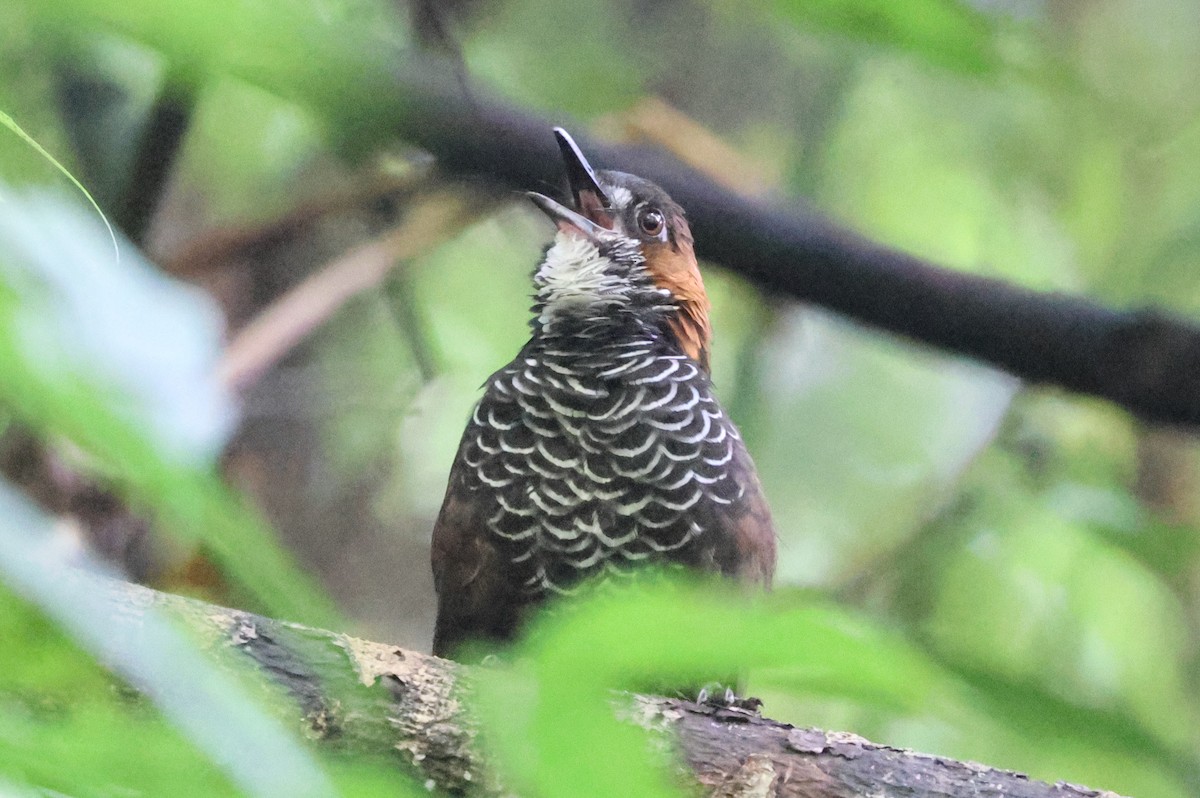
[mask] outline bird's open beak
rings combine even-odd
[[[554,131],[562,156],[575,210],[594,222],[608,228],[612,227],[611,203],[609,198],[602,189],[592,168],[572,138],[566,130],[555,126]]]
[[[607,232],[605,228],[597,224],[591,220],[545,195],[534,192],[527,192],[527,196],[564,232],[574,232],[596,243],[602,233]]]
[[[574,208],[570,208],[540,193],[528,192],[527,196],[545,213],[552,219],[561,231],[568,232],[573,231],[592,241],[597,241],[601,234],[612,230],[614,223],[610,200],[600,185],[594,171],[572,138],[563,128],[555,127],[554,131],[563,159]]]

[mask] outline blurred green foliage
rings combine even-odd
[[[934,703],[951,702],[963,688],[905,642],[839,610],[787,594],[775,594],[770,603],[750,602],[725,585],[664,580],[624,589],[607,586],[573,606],[544,617],[515,652],[515,668],[478,674],[474,680],[488,744],[503,757],[504,773],[514,784],[540,795],[576,794],[582,785],[602,785],[608,795],[674,795],[659,770],[644,766],[645,736],[613,717],[611,688],[670,694],[711,681],[714,674],[736,674],[750,668],[763,674],[762,685],[795,686],[899,711],[918,712]],[[535,685],[533,693],[519,685]]]
[[[230,400],[214,385],[211,373],[217,341],[208,306],[197,307],[173,285],[136,260],[138,254],[130,248],[122,265],[105,245],[94,220],[90,226],[79,208],[10,193],[2,226],[8,244],[0,270],[8,283],[0,286],[0,370],[8,377],[0,386],[0,400],[23,421],[48,435],[63,436],[94,461],[98,472],[121,487],[131,502],[154,512],[164,529],[185,540],[201,540],[246,589],[283,616],[329,624],[337,614],[269,537],[261,525],[221,483],[211,467],[228,422]],[[106,272],[129,273],[124,278]]]
[[[1181,434],[1165,455],[1162,435],[1095,401],[1024,390],[1007,377],[771,299],[715,268],[706,275],[714,301],[717,389],[745,432],[776,514],[781,536],[779,590],[759,605],[685,586],[644,594],[604,596],[539,628],[517,665],[479,677],[487,737],[509,778],[549,794],[662,794],[671,788],[635,756],[642,739],[612,720],[605,692],[746,669],[770,716],[1150,798],[1194,795],[1200,788],[1200,500],[1200,456]],[[831,0],[774,3],[481,0],[450,26],[471,80],[515,103],[610,128],[623,110],[649,93],[667,98],[776,179],[779,193],[801,196],[872,237],[944,263],[1043,289],[1085,292],[1109,303],[1157,303],[1193,315],[1200,305],[1200,13],[1190,0],[977,0]],[[0,6],[0,106],[83,181],[109,211],[125,201],[149,112],[165,96],[187,111],[191,122],[171,178],[174,200],[202,198],[199,227],[262,223],[287,212],[321,168],[403,146],[392,131],[412,110],[401,79],[449,68],[422,48],[405,10],[380,0],[185,2],[21,0]],[[237,594],[288,618],[331,623],[332,606],[215,473],[229,430],[216,421],[202,434],[165,384],[193,399],[210,393],[222,335],[203,311],[153,322],[164,279],[124,242],[121,262],[56,172],[15,136],[0,135],[0,303],[0,432],[14,420],[81,452],[80,465],[176,536],[211,551]],[[425,536],[476,387],[524,343],[529,271],[547,234],[537,216],[514,202],[407,266],[402,287],[421,324],[419,340],[395,324],[385,291],[358,298],[316,337],[311,355],[324,391],[338,400],[320,427],[335,484],[386,461],[389,479],[367,500],[378,517]],[[79,795],[233,793],[238,762],[216,761],[184,717],[135,710],[103,670],[66,609],[13,582],[10,557],[0,601],[0,782]],[[395,790],[368,766],[337,764],[333,788],[352,795]],[[83,76],[97,107],[78,124],[63,91]],[[76,288],[109,312],[90,321]],[[179,663],[198,660],[191,646],[178,645]]]

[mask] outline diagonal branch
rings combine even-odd
[[[229,342],[219,369],[219,377],[224,385],[241,392],[353,297],[380,284],[398,263],[429,250],[470,222],[484,204],[478,199],[469,200],[449,192],[443,192],[420,201],[399,227],[344,254],[279,298],[248,324]]]
[[[956,272],[877,243],[835,223],[800,202],[753,200],[726,189],[662,152],[641,147],[611,146],[576,136],[595,166],[635,172],[658,182],[690,212],[699,255],[738,272],[767,290],[831,308],[861,322],[994,365],[1032,382],[1052,384],[1111,400],[1149,421],[1200,425],[1200,327],[1155,309],[1117,311],[1082,296],[1037,292],[1003,281]],[[398,133],[434,153],[443,169],[454,175],[485,175],[518,189],[542,188],[559,182],[559,162],[548,119],[484,98],[476,91],[469,103],[445,81],[409,73],[402,78],[406,104],[398,122]]]
[[[477,746],[477,731],[455,687],[463,672],[462,666],[429,656],[328,631],[273,620],[123,583],[102,581],[81,574],[74,578],[96,581],[96,590],[111,595],[133,627],[151,609],[162,609],[183,620],[211,649],[236,651],[251,662],[257,677],[282,687],[295,701],[293,721],[300,721],[317,743],[368,756],[387,755],[427,784],[455,794],[486,796],[510,795],[489,772],[486,753]],[[870,743],[856,735],[797,728],[742,711],[637,695],[624,704],[626,718],[674,742],[687,764],[679,773],[702,786],[703,795],[808,798],[850,798],[867,794],[881,798],[1120,798],[1116,795],[1061,783],[1050,785],[1019,774]]]

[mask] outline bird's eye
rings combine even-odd
[[[658,209],[647,206],[642,208],[638,211],[637,220],[639,226],[642,232],[653,237],[658,237],[663,232],[665,225],[665,220],[662,213]]]

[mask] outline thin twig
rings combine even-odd
[[[379,285],[397,264],[429,251],[459,230],[479,212],[479,205],[459,193],[444,191],[417,202],[400,225],[387,233],[342,255],[279,298],[242,329],[227,347],[218,374],[222,382],[236,392],[242,392],[296,345],[329,318],[352,297]]]

